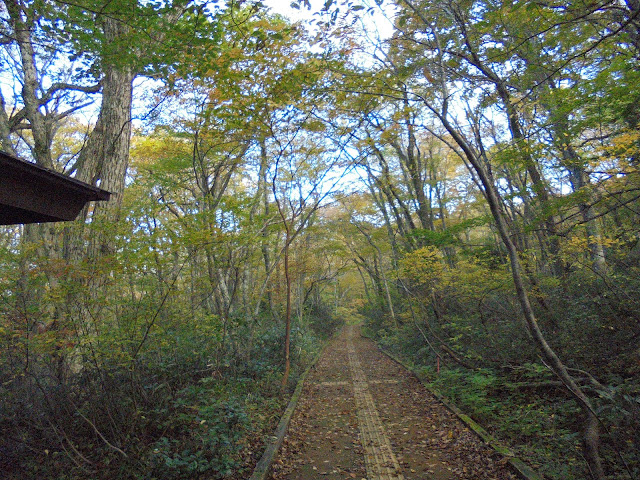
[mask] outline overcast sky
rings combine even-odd
[[[384,2],[382,7],[376,5],[375,0],[361,0],[361,4],[367,7],[373,7],[373,15],[365,14],[363,18],[364,24],[370,32],[376,31],[381,38],[386,38],[390,37],[393,29],[389,20],[392,16],[392,9],[391,2]],[[300,20],[311,19],[314,13],[320,10],[325,5],[325,0],[310,0],[311,10],[305,8],[295,9],[290,7],[291,0],[263,0],[264,4],[271,8],[273,12],[281,14],[289,18],[294,21]]]
[[[312,11],[308,11],[306,8],[294,9],[290,7],[291,1],[289,0],[263,0],[263,3],[271,8],[273,12],[281,14],[293,20],[298,20],[311,18],[313,11],[317,11],[324,5],[324,1],[311,0]]]

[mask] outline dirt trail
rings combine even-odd
[[[374,480],[449,480],[460,479],[515,480],[505,461],[487,446],[431,395],[413,375],[381,353],[373,342],[360,336],[358,327],[348,326],[328,347],[308,378],[282,447],[274,463],[272,478],[279,480],[341,479]]]

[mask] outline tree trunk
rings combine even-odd
[[[590,254],[590,258],[593,270],[599,275],[603,275],[607,273],[607,264],[600,230],[598,222],[593,213],[591,206],[586,203],[581,201],[578,205],[580,212],[584,222]],[[590,183],[588,175],[576,153],[571,146],[566,146],[563,152],[563,156],[569,160],[569,165],[570,179],[574,192],[588,187]]]
[[[99,116],[95,126],[79,156],[77,178],[88,183],[95,184],[99,181],[100,187],[112,193],[110,201],[96,204],[92,220],[103,227],[100,233],[93,236],[88,253],[88,258],[97,258],[114,251],[113,234],[107,234],[108,226],[118,222],[128,166],[131,134],[131,118],[133,83],[136,73],[131,66],[111,64],[105,59],[105,73],[102,82],[102,102]],[[125,34],[127,27],[115,19],[107,17],[104,21],[105,39],[113,45]]]
[[[9,118],[6,111],[6,103],[1,91],[0,92],[0,149],[1,149],[17,157],[17,153],[14,148],[13,144],[11,140],[11,130]]]
[[[469,165],[477,174],[483,186],[483,192],[488,203],[502,241],[507,251],[517,295],[528,330],[547,363],[567,388],[578,400],[587,418],[584,438],[586,458],[593,476],[597,480],[606,480],[599,452],[599,422],[589,399],[569,373],[566,367],[546,340],[539,326],[529,300],[516,247],[511,238],[511,234],[505,220],[499,193],[473,149],[464,138],[448,121],[445,108],[443,113],[438,116],[443,125],[462,150]]]
[[[285,368],[282,380],[282,387],[283,389],[287,386],[290,370],[290,347],[291,325],[291,281],[289,267],[289,246],[290,242],[289,237],[289,230],[287,229],[285,238],[284,255],[284,271],[286,286],[286,299],[285,322],[285,339],[284,348]]]

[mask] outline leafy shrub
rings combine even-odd
[[[164,426],[164,435],[153,444],[151,456],[151,478],[174,479],[191,479],[205,473],[211,478],[223,478],[231,473],[240,463],[239,454],[243,447],[241,441],[249,423],[248,417],[242,405],[237,400],[205,402],[211,398],[211,390],[200,387],[188,387],[178,399],[173,402],[172,409],[175,413],[166,420]],[[191,400],[202,401],[206,403],[197,405],[191,405]]]

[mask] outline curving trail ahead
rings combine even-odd
[[[381,353],[373,342],[360,336],[358,327],[348,326],[333,340],[308,378],[282,447],[274,463],[272,478],[279,480],[341,479],[374,480],[447,480],[462,479],[513,480],[517,478],[509,469],[504,460],[487,446],[431,395],[413,375]]]

